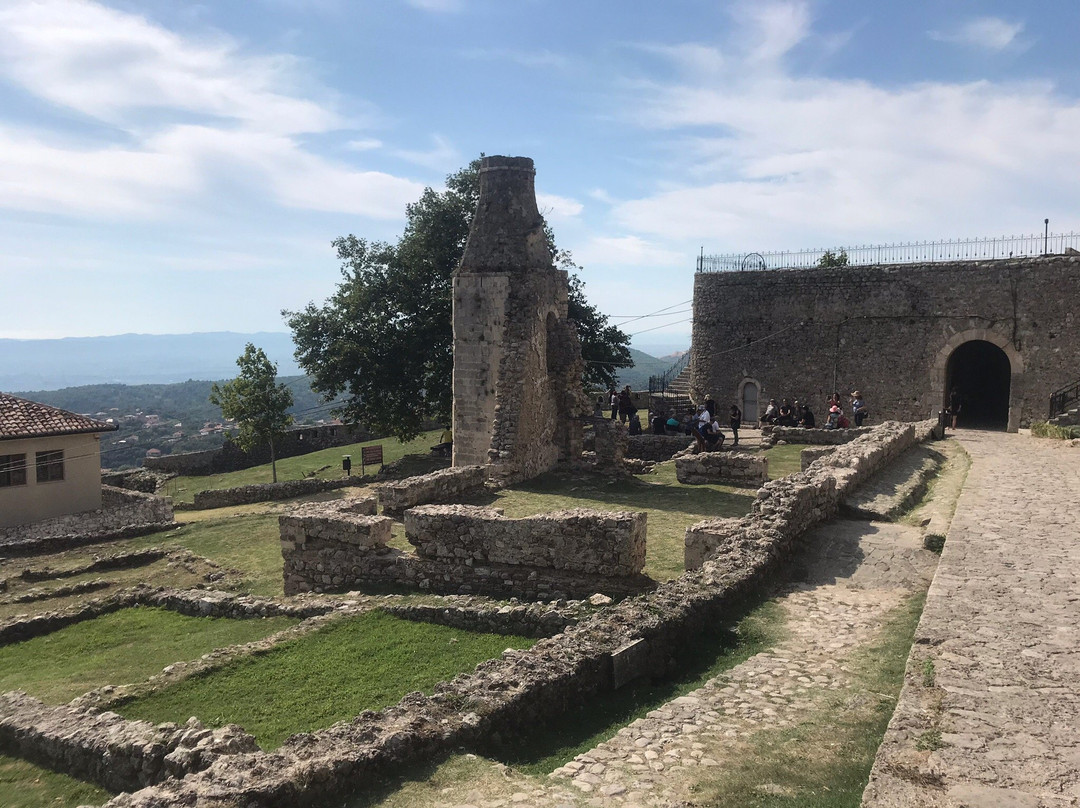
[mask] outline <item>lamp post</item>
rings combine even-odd
[[[1045,217],[1044,222],[1044,255],[1048,255],[1048,225],[1049,219]]]

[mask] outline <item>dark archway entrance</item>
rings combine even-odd
[[[1008,426],[1011,367],[1009,359],[1005,352],[995,344],[982,340],[972,340],[959,345],[947,360],[946,372],[945,403],[948,407],[950,393],[954,388],[959,391],[962,399],[962,406],[958,425],[962,427],[1005,430]]]

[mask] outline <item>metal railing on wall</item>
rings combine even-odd
[[[871,245],[740,254],[700,255],[697,259],[697,272],[725,272],[768,269],[793,269],[819,267],[827,254],[842,265],[857,266],[880,264],[905,264],[959,261],[991,260],[1059,254],[1080,250],[1080,234],[1071,232],[1063,234],[1041,234]]]
[[[667,393],[673,381],[679,376],[689,363],[690,355],[690,351],[686,351],[676,362],[673,366],[663,373],[651,376],[649,380],[649,393]]]
[[[1052,419],[1068,410],[1076,403],[1080,402],[1080,380],[1079,380],[1054,392],[1051,396],[1050,401],[1049,418]]]

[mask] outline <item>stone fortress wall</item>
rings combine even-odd
[[[1008,361],[1007,426],[1011,431],[1047,417],[1049,394],[1076,379],[1080,369],[1080,256],[1069,255],[991,261],[696,274],[690,391],[697,401],[711,395],[723,406],[731,400],[741,400],[744,385],[758,385],[758,405],[763,409],[769,398],[797,398],[812,402],[820,419],[822,402],[835,390],[846,396],[857,388],[864,393],[875,424],[887,419],[911,420],[932,417],[946,404],[950,356],[961,346],[973,341],[987,342],[1001,349]]]
[[[92,511],[62,516],[23,525],[0,529],[0,545],[9,546],[20,543],[50,541],[58,546],[64,544],[63,540],[72,545],[94,541],[117,534],[129,534],[164,529],[174,523],[174,516],[172,506],[162,498],[134,491],[103,485],[101,508]]]

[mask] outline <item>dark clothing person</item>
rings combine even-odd
[[[707,432],[703,432],[703,436],[707,451],[719,451],[722,447],[725,437],[720,429],[718,421],[713,421],[706,426]]]
[[[630,417],[636,410],[632,402],[631,392],[628,387],[618,394],[618,409],[619,419],[621,423],[626,423]]]
[[[641,422],[639,417],[635,411],[630,414],[629,419],[629,426],[628,431],[629,435],[640,435],[642,432]]]
[[[865,419],[868,415],[869,411],[859,391],[855,391],[852,395],[852,411],[856,427],[861,427]]]
[[[658,414],[651,421],[652,430],[653,434],[660,435],[666,434],[666,425],[664,417]]]
[[[717,408],[716,401],[708,397],[704,403],[705,410],[709,413],[710,420],[716,418]]]
[[[799,425],[805,428],[814,428],[816,423],[814,414],[813,414],[808,405],[804,405]]]
[[[738,446],[738,431],[741,425],[742,413],[740,409],[736,404],[732,404],[729,413],[729,426],[733,434],[733,446]]]
[[[949,413],[952,419],[952,427],[955,431],[957,427],[958,419],[962,404],[962,398],[958,389],[953,388],[949,397]]]

